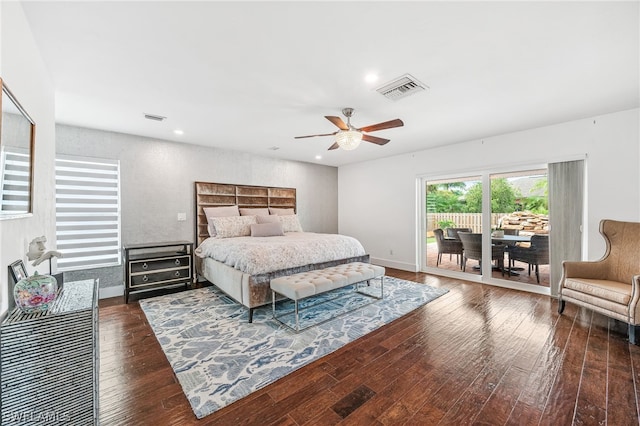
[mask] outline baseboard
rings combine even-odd
[[[550,289],[551,288],[533,284],[529,284],[517,282],[502,282],[495,280],[491,280],[485,284],[516,290],[539,294],[543,295],[550,296]]]
[[[422,272],[436,276],[446,277],[464,281],[472,282],[484,285],[489,285],[533,293],[550,296],[550,289],[551,288],[533,284],[522,283],[514,281],[507,281],[491,278],[487,280],[483,280],[481,275],[475,274],[471,274],[460,271],[452,271],[443,269],[438,271],[422,271]]]
[[[400,262],[391,260],[371,257],[369,261],[373,264],[392,268],[410,272],[418,272],[419,270],[416,265],[404,262]]]
[[[101,288],[99,288],[99,299],[103,299],[122,296],[124,295],[124,285],[116,285],[118,286],[113,286]]]

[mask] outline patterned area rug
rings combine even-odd
[[[315,298],[309,298],[306,302],[312,305],[301,312],[301,327],[317,324],[297,333],[273,319],[270,305],[255,310],[253,324],[247,323],[247,309],[226,296],[214,286],[141,300],[140,304],[188,399],[196,416],[202,418],[304,366],[446,293],[447,290],[385,276],[384,285],[385,299],[379,300],[358,294],[351,288],[337,290]],[[380,280],[374,280],[369,288],[373,294],[379,294]],[[288,302],[279,302],[278,311],[289,309]],[[327,312],[337,316],[327,321],[325,316]],[[334,299],[338,292],[341,297]]]

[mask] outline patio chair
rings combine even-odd
[[[433,233],[436,239],[438,251],[436,266],[440,264],[442,260],[442,254],[450,254],[450,260],[452,254],[456,254],[457,258],[456,263],[462,267],[461,263],[461,259],[463,252],[462,244],[459,240],[449,239],[444,239],[444,233],[442,229],[434,229]]]
[[[629,342],[637,345],[637,336],[640,329],[640,222],[625,222],[609,220],[601,220],[599,230],[606,242],[606,249],[603,257],[596,261],[564,261],[562,278],[560,283],[558,312],[562,314],[567,301],[592,310],[628,324]]]
[[[458,237],[458,232],[472,232],[472,228],[446,228],[446,230],[447,238],[460,240],[459,235]]]
[[[462,268],[463,272],[466,271],[466,263],[468,259],[478,260],[481,266],[482,256],[482,234],[478,233],[459,232],[458,234],[461,240],[463,247],[463,264]],[[497,266],[501,271],[504,277],[504,259],[505,245],[492,244],[492,261],[497,261]]]
[[[548,235],[532,235],[531,240],[530,247],[512,246],[507,249],[508,255],[509,275],[511,275],[512,264],[513,265],[515,261],[520,261],[528,264],[528,274],[531,275],[532,268],[534,268],[538,285],[540,283],[539,272],[539,265],[549,265],[549,242]]]

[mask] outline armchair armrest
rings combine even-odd
[[[631,283],[632,288],[631,295],[632,298],[629,305],[629,324],[637,325],[640,319],[640,275],[633,275]]]
[[[605,279],[607,275],[607,269],[606,263],[602,260],[597,261],[563,261],[563,278],[582,278],[601,279]]]

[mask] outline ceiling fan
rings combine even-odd
[[[331,136],[336,135],[336,139],[333,145],[331,145],[327,150],[333,150],[338,148],[342,148],[346,150],[352,150],[358,147],[362,140],[379,145],[383,145],[389,142],[389,139],[372,136],[364,133],[404,126],[403,120],[396,119],[360,128],[356,128],[350,124],[350,119],[354,111],[354,108],[343,108],[342,113],[348,119],[346,124],[340,117],[334,116],[324,116],[340,129],[332,133],[301,136],[295,136],[296,139],[306,138],[320,136]]]

